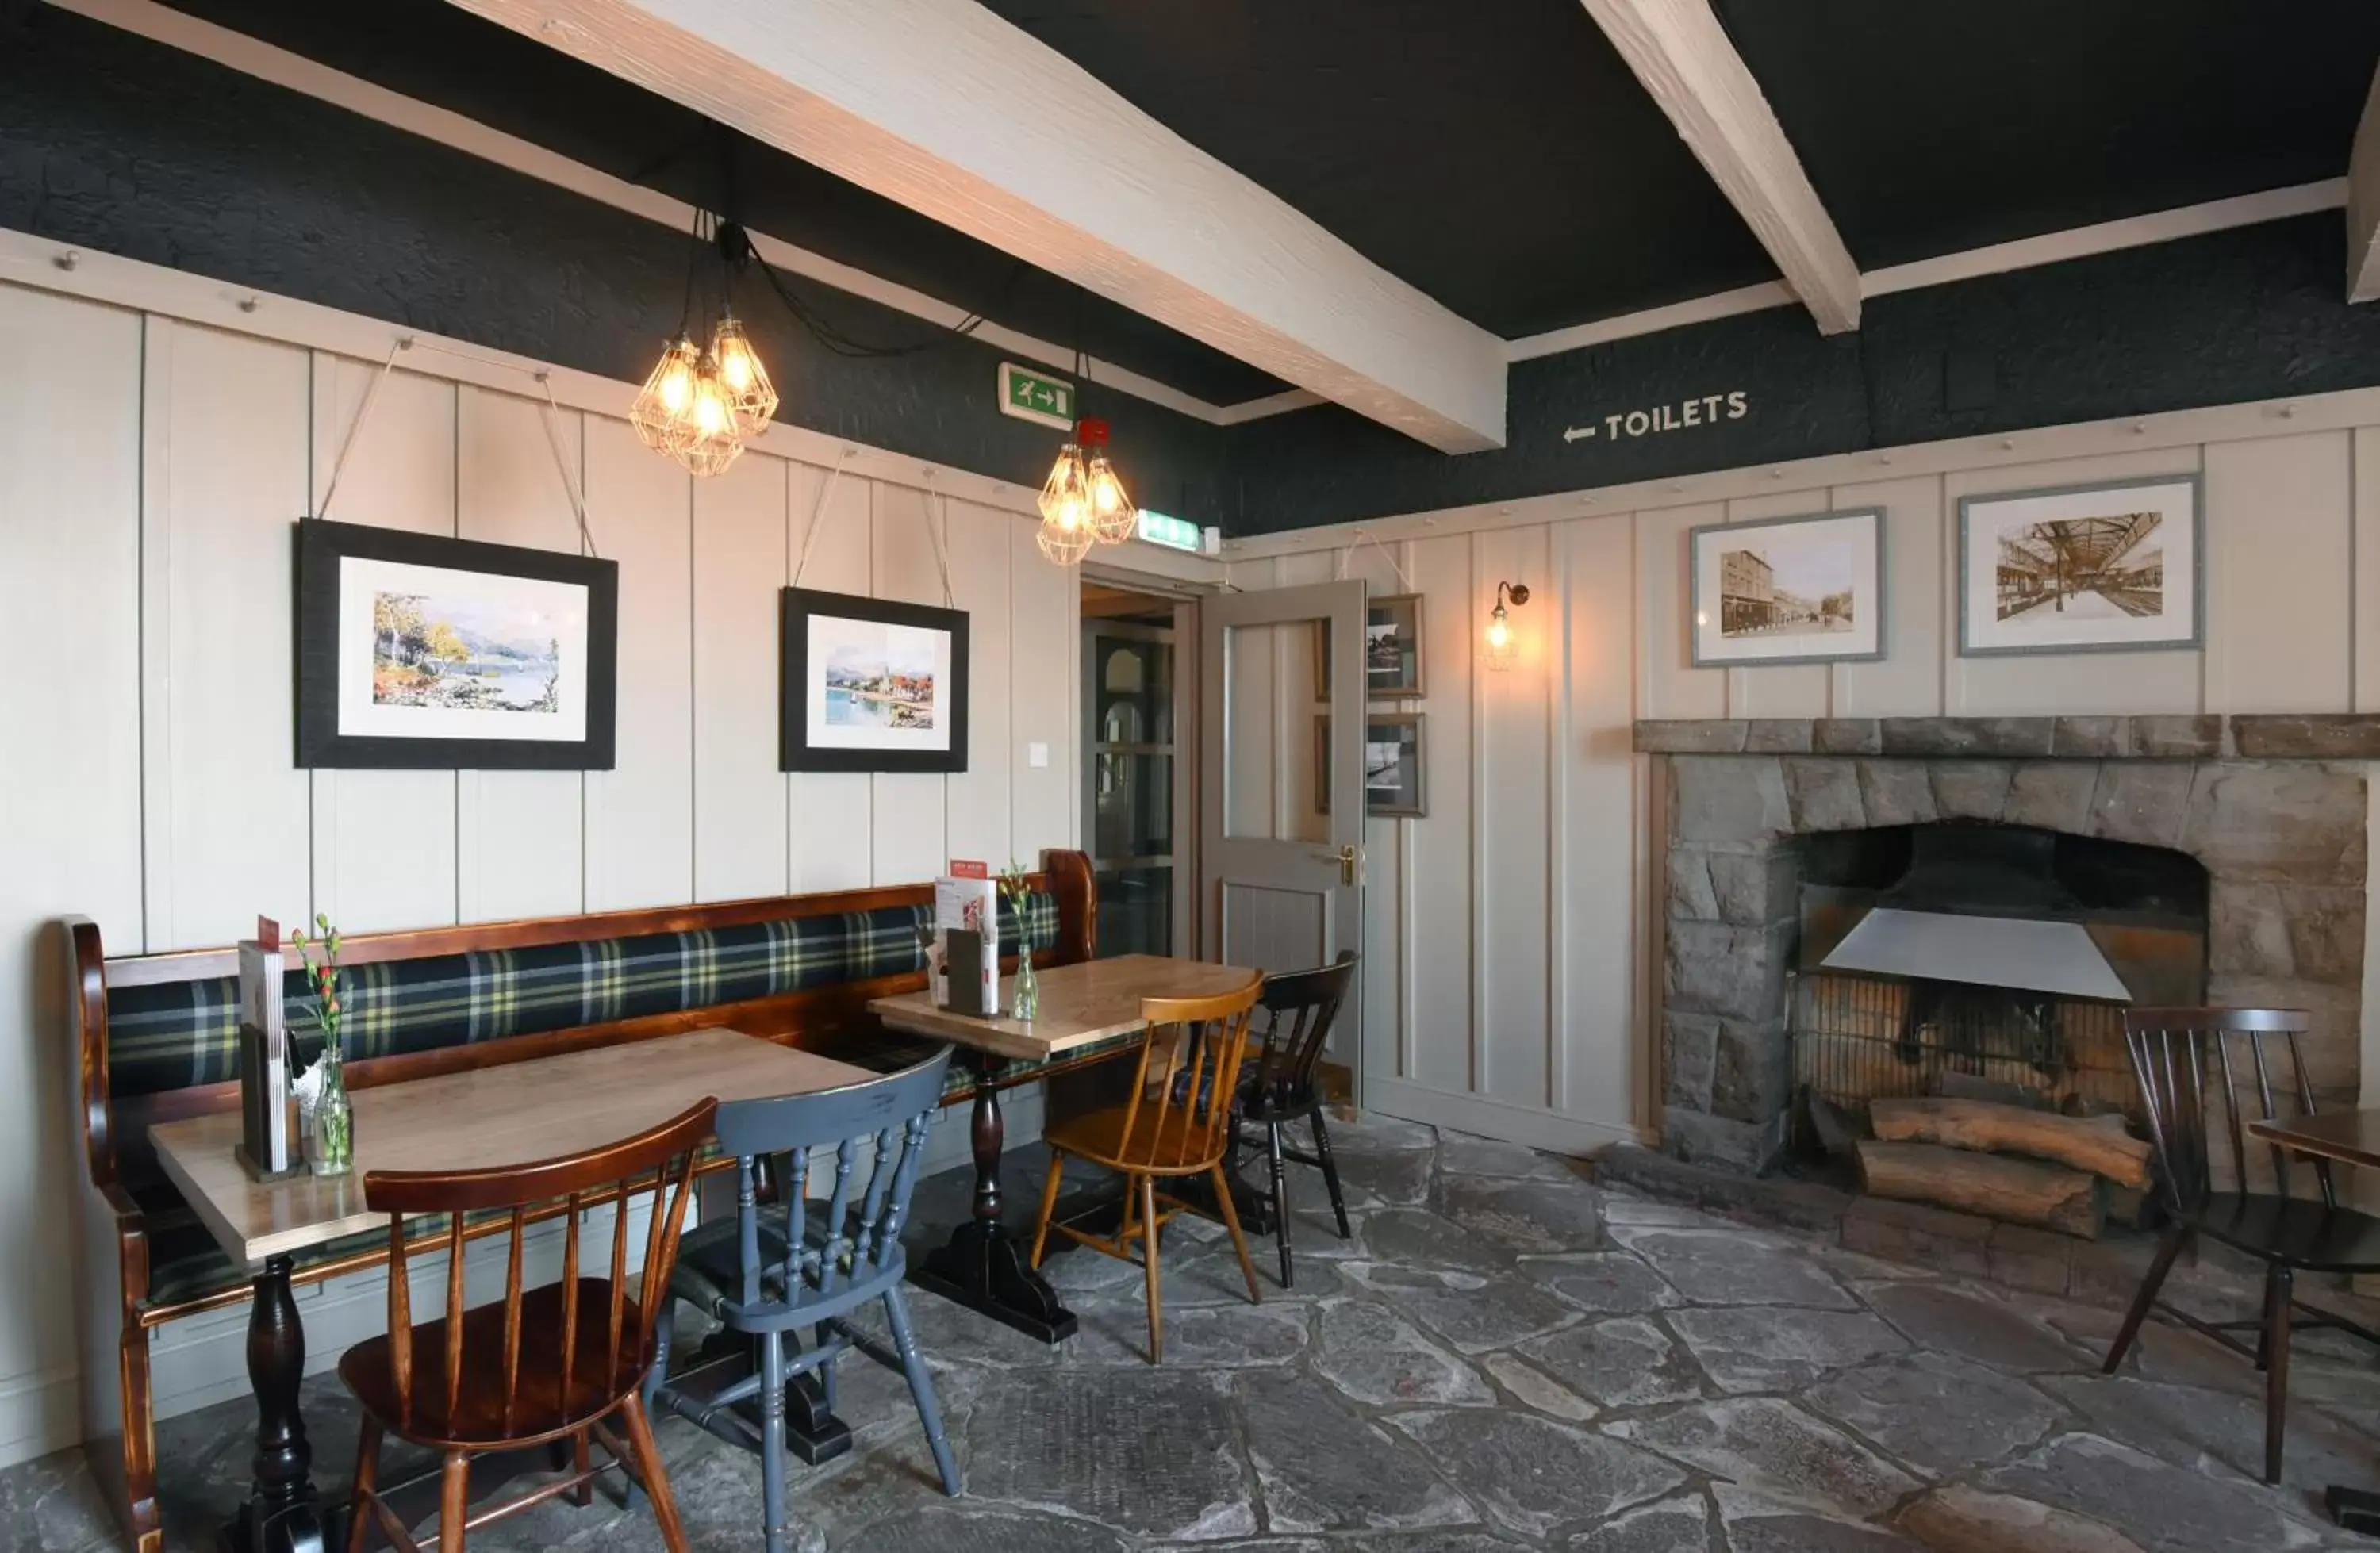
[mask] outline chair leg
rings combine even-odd
[[[656,1407],[659,1391],[666,1380],[673,1337],[673,1321],[675,1301],[670,1299],[655,1321],[655,1359],[646,1376],[641,1390],[643,1404],[649,1417]],[[644,1507],[645,1495],[637,1472],[624,1472],[625,1485],[622,1503],[625,1509],[633,1513]]]
[[[2189,1227],[2178,1225],[2170,1231],[2149,1268],[2102,1367],[2103,1373],[2112,1375],[2118,1370],[2135,1340],[2178,1256],[2192,1239]]]
[[[2269,1268],[2266,1280],[2265,1341],[2266,1425],[2264,1480],[2267,1486],[2278,1486],[2282,1477],[2293,1292],[2293,1270],[2285,1266],[2277,1265]]]
[[[762,1382],[759,1396],[762,1427],[760,1461],[763,1484],[764,1553],[784,1553],[786,1523],[784,1501],[786,1377],[783,1346],[790,1335],[771,1330],[758,1335],[761,1352]]]
[[[346,1543],[347,1553],[364,1553],[368,1531],[373,1521],[369,1506],[376,1487],[377,1465],[383,1432],[378,1420],[367,1412],[362,1420],[349,1509],[350,1527]]]
[[[445,1454],[443,1465],[439,1540],[440,1553],[465,1553],[465,1524],[468,1518],[469,1455],[460,1450]]]
[[[1210,1168],[1210,1174],[1222,1217],[1238,1257],[1252,1304],[1261,1304],[1260,1291],[1229,1184],[1218,1164]]]
[[[904,1297],[897,1285],[888,1287],[883,1297],[889,1327],[946,1495],[954,1498],[961,1494],[961,1480],[945,1432],[929,1368],[917,1348]]]
[[[628,1443],[649,1491],[654,1513],[669,1553],[687,1553],[686,1539],[641,1396],[632,1395],[623,1402],[621,1411],[628,1436]]]
[[[1269,1162],[1271,1189],[1271,1208],[1275,1222],[1281,1282],[1284,1290],[1293,1287],[1291,1236],[1286,1175],[1281,1124],[1278,1121],[1267,1123]]]
[[[835,1412],[837,1403],[836,1360],[830,1358],[820,1362],[816,1370],[824,1408],[830,1413]],[[832,1335],[824,1327],[812,1329],[811,1341],[813,1350],[823,1348]]]
[[[1159,1223],[1156,1212],[1154,1175],[1142,1175],[1137,1183],[1141,1210],[1150,1363],[1160,1364],[1162,1356],[1162,1313],[1159,1253]]]
[[[1343,1240],[1352,1238],[1352,1231],[1338,1172],[1330,1146],[1321,1106],[1318,1104],[1309,1115],[1319,1167],[1324,1176],[1334,1213],[1339,1236]]]
[[[1045,1182],[1038,1221],[1030,1254],[1030,1265],[1037,1269],[1040,1267],[1045,1252],[1047,1241],[1062,1182],[1063,1155],[1053,1148]]]

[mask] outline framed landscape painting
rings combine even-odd
[[[790,588],[781,594],[781,768],[785,770],[957,772],[968,769],[968,615],[960,611]]]
[[[308,520],[297,524],[297,764],[302,768],[472,770],[608,770],[614,764],[618,573],[615,562],[366,526]]]
[[[1427,816],[1424,735],[1425,713],[1367,712],[1365,722],[1363,784],[1366,814],[1375,818],[1423,818]],[[1316,717],[1316,812],[1329,814],[1330,716],[1321,713]]]
[[[1691,661],[1694,666],[1801,663],[1871,660],[1882,658],[1882,509],[1860,510],[1698,527],[1689,531]]]
[[[1964,656],[2195,648],[2203,643],[2203,506],[2200,477],[2187,475],[1962,497],[1959,503],[1961,655]]]

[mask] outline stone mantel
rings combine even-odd
[[[1761,754],[1923,758],[2230,760],[2380,760],[2380,714],[2275,714],[1641,720],[1633,725],[1634,748],[1641,753],[1677,755]]]

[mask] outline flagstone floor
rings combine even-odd
[[[1297,1287],[1279,1289],[1268,1244],[1257,1248],[1266,1301],[1250,1307],[1220,1230],[1186,1220],[1168,1232],[1166,1365],[1147,1365],[1138,1271],[1081,1250],[1051,1260],[1083,1331],[1057,1352],[922,1293],[912,1295],[968,1492],[943,1498],[901,1383],[861,1359],[845,1364],[841,1410],[859,1439],[850,1457],[795,1476],[798,1548],[1087,1553],[1184,1544],[1343,1553],[1539,1547],[1586,1553],[2247,1553],[2374,1547],[2321,1518],[2321,1485],[2380,1486],[2380,1370],[2351,1343],[2313,1333],[2298,1346],[2287,1486],[2268,1491],[2250,1475],[2262,1452],[2257,1378],[2246,1365],[2176,1328],[2153,1328],[2139,1363],[2113,1379],[2096,1374],[2115,1312],[2001,1292],[1592,1188],[1561,1161],[1503,1145],[1378,1121],[1335,1133],[1356,1211],[1355,1239],[1337,1240],[1315,1174],[1299,1172]],[[166,1422],[158,1432],[169,1547],[205,1547],[248,1471],[248,1410],[237,1402]],[[660,1426],[692,1543],[703,1550],[759,1547],[758,1464],[681,1421]],[[89,1475],[71,1452],[0,1473],[0,1551],[109,1547]],[[472,1539],[482,1549],[661,1547],[651,1522],[601,1497],[588,1510],[554,1501]],[[334,1377],[309,1383],[308,1413],[325,1484],[344,1478],[357,1426]],[[920,1189],[915,1244],[929,1244],[965,1207],[966,1181],[954,1172]],[[1029,1205],[1040,1161],[1019,1150],[1008,1185]]]

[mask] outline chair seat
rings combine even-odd
[[[566,1285],[558,1283],[525,1292],[522,1302],[517,1395],[509,1416],[504,1412],[505,1307],[499,1302],[471,1309],[465,1314],[460,1395],[450,1411],[444,1377],[447,1324],[443,1318],[411,1328],[414,1407],[409,1420],[400,1413],[389,1338],[383,1333],[349,1348],[339,1364],[339,1376],[364,1409],[390,1433],[420,1444],[464,1450],[530,1444],[573,1432],[610,1412],[640,1385],[652,1356],[650,1343],[639,1343],[640,1316],[636,1300],[623,1301],[621,1349],[613,1350],[609,1325],[612,1292],[608,1279],[581,1279],[577,1281],[577,1325],[567,1394],[564,1390],[561,1353]]]
[[[1150,1101],[1136,1109],[1120,1105],[1094,1110],[1045,1126],[1042,1141],[1051,1147],[1108,1167],[1162,1175],[1202,1174],[1220,1159],[1223,1135],[1219,1133],[1209,1141],[1192,1109],[1177,1107],[1160,1108]],[[1130,1134],[1126,1135],[1127,1115],[1131,1116]]]
[[[2339,1272],[2380,1269],[2380,1218],[2348,1208],[2330,1208],[2320,1201],[2263,1194],[2215,1194],[2193,1220],[2201,1233],[2262,1260],[2311,1270]]]
[[[1244,1069],[1238,1094],[1239,1110],[1244,1120],[1259,1124],[1297,1120],[1307,1116],[1322,1103],[1322,1097],[1311,1082],[1280,1085],[1269,1090],[1260,1087],[1261,1075],[1251,1068]]]

